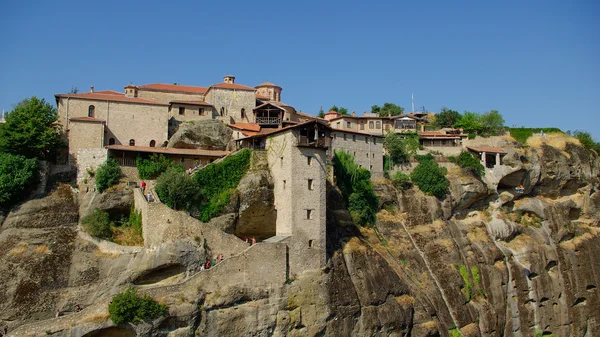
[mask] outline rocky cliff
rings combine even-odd
[[[78,231],[78,197],[65,185],[42,199],[31,200],[6,215],[0,234],[1,282],[0,320],[14,336],[240,336],[467,336],[600,336],[600,263],[598,259],[600,247],[600,167],[597,155],[570,141],[560,143],[541,140],[525,148],[507,140],[502,145],[508,153],[501,164],[480,179],[458,169],[450,169],[451,193],[444,201],[423,194],[416,188],[398,189],[383,179],[374,183],[381,207],[375,228],[355,228],[336,187],[328,186],[327,237],[328,267],[289,278],[281,261],[286,253],[282,245],[263,243],[240,251],[208,271],[199,271],[199,264],[208,254],[199,237],[181,238],[153,248],[127,248],[91,240]],[[270,176],[256,168],[244,179],[236,198],[230,207],[232,224],[220,225],[225,236],[257,228],[264,216],[271,227],[273,209],[263,200],[272,198]],[[169,316],[137,325],[113,326],[107,314],[107,305],[114,294],[131,284],[169,306]],[[515,190],[521,183],[526,188],[523,194]],[[215,239],[211,252],[220,250]],[[76,304],[84,309],[76,313]],[[63,316],[55,318],[57,309]]]

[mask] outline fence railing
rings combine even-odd
[[[114,159],[118,162],[120,166],[131,167],[136,167],[136,160],[133,158],[123,158],[115,157]]]
[[[273,124],[277,125],[280,124],[281,120],[279,117],[258,117],[257,115],[256,119],[256,123],[259,124]]]

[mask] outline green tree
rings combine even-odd
[[[330,111],[334,111],[340,113],[340,115],[344,116],[348,115],[348,109],[343,107],[338,107],[335,105],[328,110]]]
[[[573,132],[573,137],[577,138],[585,148],[596,151],[596,153],[600,154],[600,143],[595,141],[594,140],[590,133],[586,131],[577,130]]]
[[[384,139],[383,146],[387,151],[392,162],[392,163],[396,165],[408,161],[410,157],[415,155],[417,150],[419,146],[419,139],[417,134],[404,134],[400,135],[396,133],[392,132],[388,132]]]
[[[142,179],[154,179],[167,170],[167,168],[174,165],[173,159],[168,158],[161,154],[152,154],[149,159],[143,159],[139,157],[136,158],[136,166],[138,170],[138,176]]]
[[[481,121],[482,115],[478,113],[474,112],[465,111],[462,115],[454,125],[454,127],[458,128],[462,128],[464,132],[471,133],[481,133],[483,130],[483,126]]]
[[[492,110],[486,113],[481,116],[481,122],[484,132],[496,134],[503,130],[505,121],[502,115],[496,110]]]
[[[36,157],[41,159],[52,160],[56,157],[58,149],[65,144],[61,139],[61,133],[57,123],[57,113],[55,108],[43,99],[39,100],[36,96],[20,101],[9,114],[5,118],[5,123],[0,124],[0,152],[4,152],[22,155],[28,158]]]
[[[112,238],[111,224],[108,213],[99,209],[95,209],[92,213],[82,218],[81,222],[85,230],[91,235],[99,238],[108,239]]]
[[[108,307],[108,311],[111,319],[114,324],[117,325],[128,323],[136,324],[142,321],[153,319],[161,316],[167,313],[168,307],[155,301],[151,296],[147,295],[143,297],[139,296],[134,288],[130,287],[123,293],[117,294],[112,300]]]
[[[199,189],[197,182],[188,174],[184,170],[179,164],[168,168],[163,174],[159,176],[156,183],[155,190],[161,201],[170,207],[177,210],[187,208],[189,204],[198,193]]]
[[[321,105],[318,115],[318,117],[323,118],[325,117],[325,114],[322,106]]]
[[[95,175],[96,181],[96,186],[97,190],[101,193],[105,191],[109,187],[118,183],[121,175],[120,167],[117,161],[113,158],[109,158],[105,163],[99,166],[97,170]]]
[[[446,176],[447,172],[447,169],[438,165],[434,160],[428,159],[424,159],[414,169],[410,176],[413,183],[418,186],[420,190],[427,194],[435,196],[441,200],[448,192],[449,190],[450,183]]]
[[[379,116],[384,117],[391,116],[395,116],[402,115],[405,109],[395,104],[387,102],[385,102],[381,108],[379,110]]]
[[[480,177],[485,174],[485,169],[478,158],[475,157],[472,153],[467,151],[463,151],[459,156],[455,158],[450,159],[459,166],[473,173],[475,176]]]
[[[24,197],[27,188],[35,184],[39,179],[39,167],[36,159],[28,159],[23,156],[0,152],[0,206],[8,206],[14,203]]]
[[[371,108],[371,113],[375,113],[379,114],[381,110],[381,109],[382,108],[377,105],[372,105]]]
[[[435,121],[435,125],[441,128],[446,128],[453,127],[455,123],[459,120],[460,116],[460,113],[454,110],[449,109],[445,107],[443,107],[440,112],[436,117]]]

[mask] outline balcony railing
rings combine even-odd
[[[280,124],[281,120],[281,118],[279,117],[258,117],[257,115],[256,119],[256,123],[259,124],[267,124],[276,125]]]
[[[312,139],[307,138],[309,137],[303,136],[298,136],[297,139],[297,144],[298,146],[309,147],[328,148],[330,145],[330,139],[328,138],[320,138],[316,140]]]

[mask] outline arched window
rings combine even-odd
[[[90,105],[88,109],[88,117],[94,117],[95,111],[95,107],[94,105]]]
[[[241,111],[241,118],[246,118],[246,113],[244,108],[242,108]]]
[[[114,145],[115,143],[115,139],[114,138],[110,138],[109,141],[109,145]]]
[[[134,139],[130,139],[129,144],[131,146],[135,146],[135,140]]]
[[[156,140],[151,140],[149,144],[150,147],[155,147],[156,142],[154,141]]]

